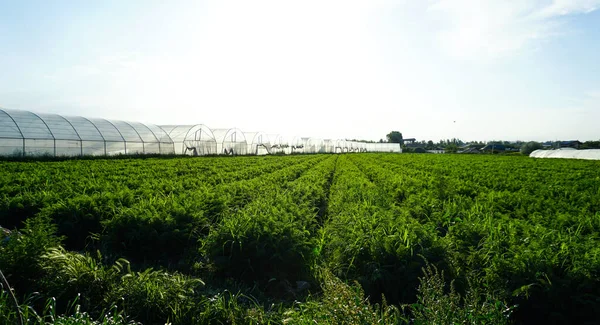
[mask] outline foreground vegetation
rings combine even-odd
[[[0,226],[0,269],[13,288],[17,305],[3,284],[0,296],[0,324],[14,324],[22,317],[27,324],[227,324],[486,324],[593,323],[600,318],[600,165],[597,161],[538,160],[515,156],[348,154],[275,157],[228,157],[70,160],[50,162],[0,162]]]

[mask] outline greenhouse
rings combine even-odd
[[[275,154],[310,153],[382,152],[402,152],[399,144],[385,143],[372,143],[304,137],[284,138],[278,134],[267,134],[260,132],[243,132],[236,128],[211,130],[208,126],[201,124],[177,125],[157,125],[123,121],[48,114],[41,114],[20,110],[12,110],[0,108],[0,156],[70,156],[136,154],[174,154],[195,156],[220,154],[233,155],[254,154],[258,155]]]
[[[529,157],[538,158],[556,158],[577,159],[596,160],[600,160],[600,149],[591,149],[579,150],[571,148],[561,148],[563,149],[551,150],[536,150],[531,153]]]
[[[200,124],[195,125],[168,125],[160,126],[172,140],[174,144],[176,154],[201,155],[218,154],[217,147],[217,142],[213,133],[207,126]]]
[[[130,154],[140,153],[145,154],[163,154],[174,153],[174,144],[168,136],[159,126],[134,122],[112,121],[101,119],[91,119],[50,114],[38,114],[27,111],[18,110],[0,109],[0,155],[31,156],[49,155],[54,156],[101,155]]]
[[[308,138],[296,137],[294,137],[290,143],[290,149],[289,153],[304,153],[305,151],[304,149]]]
[[[335,153],[335,141],[330,139],[325,139],[324,141],[323,139],[324,152],[327,153]]]
[[[343,153],[348,152],[347,142],[344,140],[340,139],[335,141],[335,153]]]
[[[402,149],[399,143],[366,143],[366,149],[364,149],[368,152],[385,152],[402,153]]]
[[[249,154],[262,155],[271,154],[271,145],[269,139],[267,135],[260,132],[244,132],[244,136],[248,141],[248,146],[247,153]]]
[[[305,141],[305,145],[304,152],[307,153],[323,153],[324,151],[324,146],[323,141],[322,139],[314,138],[309,138]]]
[[[248,144],[245,137],[243,132],[235,127],[230,129],[216,129],[212,131],[214,135],[217,143],[217,151],[219,154],[234,155],[243,155],[247,154]]]
[[[347,141],[348,152],[363,152],[364,147],[365,143],[354,141]]]
[[[281,154],[285,153],[285,151],[289,146],[282,136],[278,134],[270,134],[266,136],[270,139],[268,140],[271,146],[271,154]]]

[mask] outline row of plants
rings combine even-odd
[[[563,169],[565,163],[555,164],[551,160],[541,164],[537,161],[524,158],[494,157],[475,159],[459,156],[439,156],[425,160],[414,156],[413,165],[406,165],[383,155],[371,160],[366,156],[352,158],[369,177],[394,196],[394,207],[433,231],[443,241],[452,277],[462,287],[476,276],[481,282],[480,291],[492,294],[516,308],[512,318],[519,323],[534,323],[540,321],[551,323],[584,323],[600,316],[595,308],[580,307],[595,304],[600,292],[600,283],[597,279],[598,261],[598,209],[592,207],[600,197],[597,163],[571,161],[572,170]],[[559,186],[570,194],[559,197],[552,194],[552,186]],[[579,181],[568,173],[585,174],[592,178]],[[490,159],[497,159],[495,168],[490,168]],[[477,188],[473,194],[468,190]],[[493,183],[490,178],[499,179]]]

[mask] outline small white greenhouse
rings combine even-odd
[[[176,154],[193,155],[211,155],[218,154],[217,147],[217,142],[211,129],[204,125],[200,124],[194,125],[165,125],[161,127],[168,135],[174,143]]]
[[[348,152],[348,148],[346,140],[340,139],[339,139],[335,141],[335,152],[338,153],[344,153]]]
[[[335,144],[334,140],[329,139],[325,139],[324,141],[323,139],[323,144],[324,152],[327,153],[335,153]]]
[[[270,140],[268,140],[271,146],[271,154],[281,154],[286,153],[286,150],[289,146],[287,142],[281,135],[277,134],[271,134],[267,135],[268,139]]]
[[[305,149],[307,138],[298,137],[294,137],[290,143],[290,153],[305,153]]]
[[[261,132],[244,132],[244,135],[248,142],[248,146],[247,153],[255,155],[265,155],[271,153],[271,146],[269,137]]]
[[[217,151],[219,154],[234,155],[243,155],[247,154],[248,148],[248,144],[243,132],[235,127],[230,129],[214,129],[213,133],[217,142]]]
[[[307,139],[306,139],[304,152],[307,153],[323,153],[324,151],[324,144],[322,139],[316,138],[309,138]]]
[[[600,149],[590,149],[578,150],[571,148],[562,148],[564,149],[550,150],[541,150],[543,149],[533,151],[530,155],[530,157],[537,158],[558,158],[577,159],[596,160],[600,160]]]

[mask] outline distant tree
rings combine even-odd
[[[427,141],[426,149],[430,149],[430,150],[435,148],[435,146],[432,140],[428,140],[430,141]]]
[[[585,141],[580,147],[580,149],[600,149],[600,141]]]
[[[398,131],[391,131],[390,133],[386,135],[387,141],[391,143],[402,143],[403,141],[402,133]]]
[[[531,141],[526,143],[521,146],[520,151],[522,154],[527,155],[536,150],[541,149],[543,148],[542,144],[538,142]]]
[[[446,153],[456,153],[458,151],[458,147],[455,143],[451,143],[447,145],[446,145],[444,149]]]
[[[344,139],[347,141],[359,142],[366,143],[374,143],[376,142],[371,140],[357,139]]]

